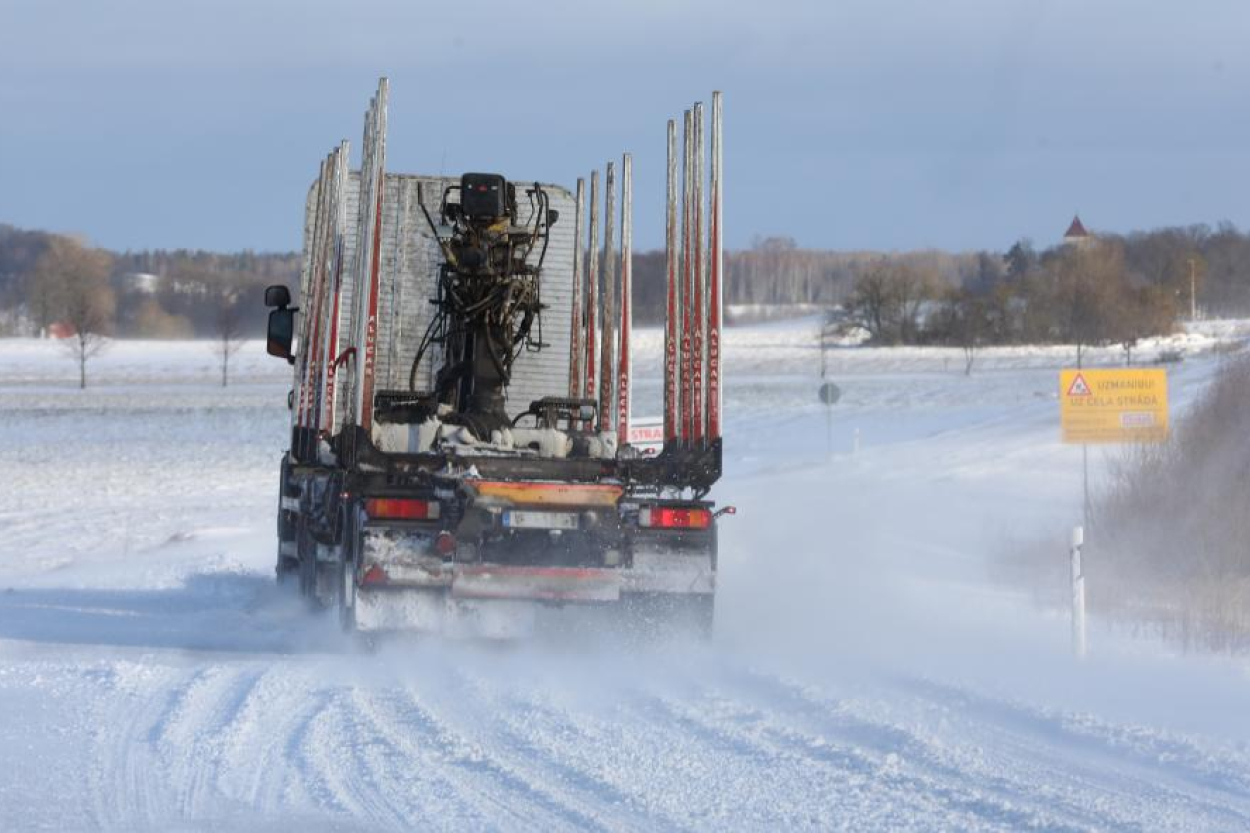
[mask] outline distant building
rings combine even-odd
[[[1087,245],[1095,239],[1085,228],[1078,215],[1075,215],[1063,237],[1063,242],[1068,245],[1081,246]]]
[[[124,275],[123,279],[126,289],[139,293],[146,294],[154,294],[157,290],[159,285],[160,277],[151,273],[132,272]]]

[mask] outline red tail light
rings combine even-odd
[[[371,519],[406,520],[416,520],[437,519],[439,515],[439,506],[438,502],[415,499],[395,498],[370,498],[365,501],[366,512]]]
[[[383,568],[376,564],[369,567],[365,572],[361,578],[361,584],[367,586],[385,584],[390,580]]]
[[[678,508],[653,506],[641,508],[639,516],[639,524],[644,527],[651,528],[696,529],[707,529],[711,526],[712,516],[710,510],[701,508]]]

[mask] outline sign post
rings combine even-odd
[[[1078,526],[1073,529],[1070,552],[1070,569],[1072,600],[1072,643],[1074,656],[1082,660],[1086,654],[1086,628],[1084,576],[1082,566],[1081,552],[1084,541],[1084,527]]]
[[[833,456],[833,427],[832,412],[833,406],[840,398],[841,392],[837,385],[827,380],[828,363],[826,354],[832,335],[831,321],[827,318],[822,323],[819,335],[820,369],[821,386],[819,390],[820,399],[825,406],[826,418],[826,445],[827,459],[832,460]]]
[[[1166,371],[1161,368],[1127,368],[1123,369],[1065,369],[1060,372],[1059,391],[1062,438],[1064,443],[1082,445],[1083,475],[1083,526],[1074,528],[1071,549],[1073,651],[1079,657],[1084,657],[1086,649],[1084,576],[1081,561],[1085,530],[1090,528],[1090,508],[1088,450],[1089,444],[1156,443],[1167,440],[1169,427]]]

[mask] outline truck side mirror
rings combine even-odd
[[[287,359],[293,362],[291,350],[294,334],[294,309],[284,307],[272,310],[269,314],[267,333],[267,351],[269,355]]]
[[[284,285],[272,285],[266,288],[264,302],[265,306],[282,309],[289,306],[291,301],[289,289]]]

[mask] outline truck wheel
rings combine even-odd
[[[298,513],[289,510],[284,505],[287,498],[299,496],[299,488],[290,482],[288,455],[283,454],[280,472],[280,497],[277,512],[277,526],[278,548],[275,570],[277,584],[287,586],[295,583],[299,574],[298,551]],[[296,550],[296,556],[291,554],[291,550]]]
[[[341,537],[340,556],[337,562],[336,579],[336,602],[340,624],[344,632],[351,634],[356,632],[356,608],[357,592],[355,568],[359,546],[359,534],[353,521],[355,508],[349,503],[341,509],[339,529]]]
[[[297,550],[299,587],[300,595],[311,605],[315,605],[317,592],[317,571],[316,544],[308,530],[306,519],[301,515],[297,523]]]
[[[289,558],[285,557],[280,554],[275,571],[278,585],[284,587],[290,587],[296,583],[298,576],[298,563]]]
[[[316,593],[316,562],[314,553],[305,552],[299,563],[299,587],[301,596],[311,604],[315,601]]]
[[[337,583],[336,600],[340,624],[344,632],[353,634],[356,630],[356,581],[354,565],[349,559],[349,554],[345,551],[337,566]]]

